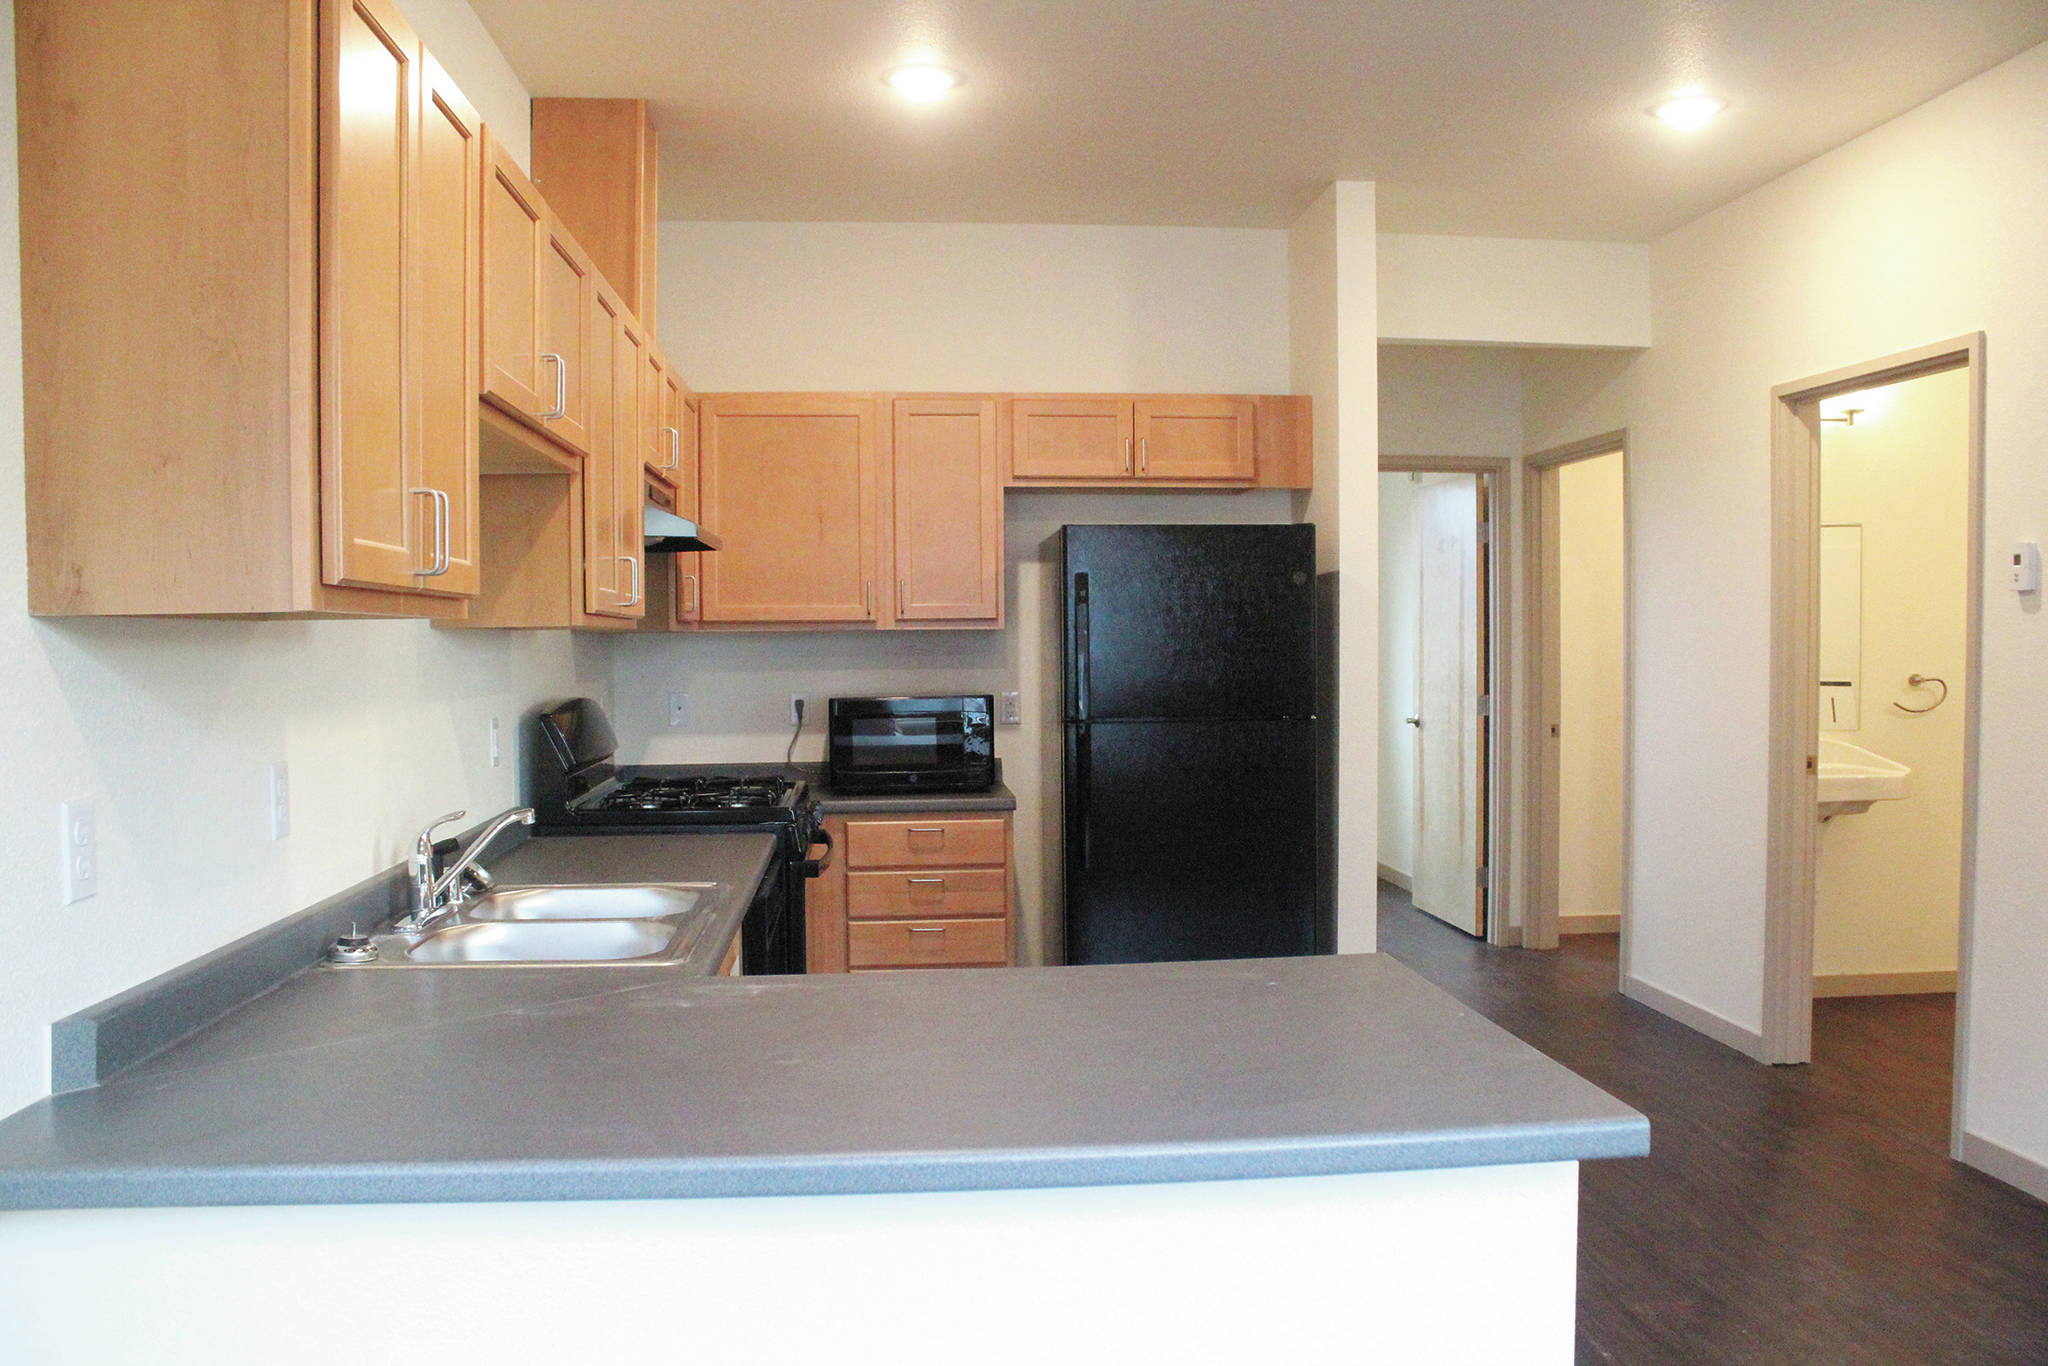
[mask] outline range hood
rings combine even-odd
[[[722,539],[700,529],[696,523],[650,503],[644,509],[644,551],[649,554],[703,551],[722,550]]]

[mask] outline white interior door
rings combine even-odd
[[[1479,784],[1480,608],[1477,479],[1459,475],[1427,484],[1417,490],[1416,511],[1419,545],[1418,699],[1416,851],[1413,900],[1416,907],[1471,935],[1484,935],[1483,899],[1479,887]]]

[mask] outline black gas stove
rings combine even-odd
[[[804,972],[803,881],[818,874],[820,863],[809,858],[814,847],[831,845],[803,781],[765,766],[724,769],[699,766],[621,766],[616,763],[617,739],[601,707],[592,699],[575,699],[547,708],[537,717],[526,749],[527,802],[536,812],[534,835],[681,833],[765,833],[777,837],[779,872],[763,882],[765,895],[743,924],[742,962],[747,973]]]

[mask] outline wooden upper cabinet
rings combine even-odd
[[[322,17],[323,86],[335,96],[323,103],[320,176],[322,404],[320,435],[324,578],[339,586],[406,588],[420,570],[434,567],[433,537],[420,534],[434,523],[435,505],[420,495],[417,395],[419,346],[407,263],[414,222],[420,48],[417,39],[383,0],[345,0],[325,6]]]
[[[631,587],[623,556],[618,512],[617,473],[619,462],[637,448],[631,433],[616,430],[618,411],[612,386],[621,326],[621,306],[608,289],[591,292],[588,359],[601,384],[588,427],[588,452],[583,464],[584,570],[585,610],[604,615],[621,615],[628,605]]]
[[[482,123],[436,60],[423,57],[416,259],[418,288],[416,313],[420,340],[420,482],[434,508],[416,507],[416,514],[432,513],[440,573],[420,580],[422,590],[475,595],[480,583],[478,378],[479,340],[480,205],[482,185]]]
[[[649,600],[647,576],[650,567],[644,549],[644,508],[646,504],[644,463],[638,458],[645,424],[643,409],[645,395],[640,380],[649,343],[643,325],[623,310],[617,322],[617,335],[611,373],[617,440],[611,491],[616,526],[615,537],[620,565],[628,580],[622,615],[637,619],[645,616]]]
[[[992,397],[947,399],[897,398],[892,405],[892,453],[896,619],[908,621],[1000,622],[1002,617],[1003,523],[997,452],[997,403]]]
[[[1123,478],[1134,473],[1132,410],[1130,400],[1113,398],[1022,397],[1011,400],[1011,478],[1021,481],[1040,479],[1068,481]]]
[[[876,619],[875,585],[877,468],[874,400],[865,395],[707,395],[700,400],[700,508],[703,522],[722,536],[726,549],[701,556],[703,622],[864,622]]]
[[[651,468],[672,482],[680,484],[684,481],[684,441],[683,430],[687,417],[688,390],[673,368],[664,361],[661,367],[659,393],[659,440],[651,458]]]
[[[1138,478],[1156,480],[1209,480],[1251,483],[1256,478],[1255,399],[1221,396],[1155,396],[1133,400]]]
[[[543,332],[542,260],[547,241],[546,208],[534,187],[500,143],[487,134],[484,141],[484,165],[481,312],[482,394],[510,413],[534,421],[553,403],[555,379],[540,360]]]
[[[653,342],[659,185],[658,140],[643,99],[547,98],[531,100],[532,175],[551,208],[577,237],[601,275],[615,288]]]
[[[595,277],[591,262],[567,228],[549,214],[541,265],[543,409],[539,415],[546,431],[573,450],[588,454],[592,416],[592,305]]]

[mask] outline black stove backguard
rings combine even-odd
[[[569,803],[616,777],[616,735],[603,711],[593,699],[578,698],[545,709],[535,718],[534,731],[526,748],[527,804],[535,809],[537,827],[560,826],[570,822]]]

